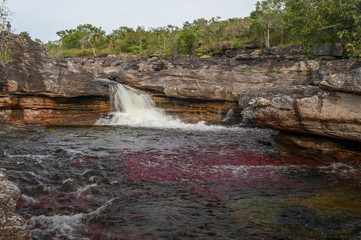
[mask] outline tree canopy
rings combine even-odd
[[[74,29],[57,31],[60,40],[46,43],[45,45],[50,55],[55,56],[81,56],[90,57],[113,53],[131,55],[147,56],[151,53],[158,53],[166,57],[176,54],[211,55],[218,55],[230,46],[236,49],[242,49],[245,41],[254,41],[267,48],[275,46],[302,44],[307,47],[325,43],[342,45],[346,51],[348,57],[361,58],[361,0],[264,0],[258,2],[248,18],[234,18],[226,20],[222,20],[218,17],[208,20],[203,18],[197,19],[192,22],[185,22],[182,27],[169,25],[162,27],[147,29],[143,27],[132,28],[121,26],[108,34],[101,28],[88,24],[80,25]],[[8,20],[9,13],[4,0],[0,0],[0,31],[7,30],[6,24]]]
[[[177,53],[201,55],[206,54],[216,54],[223,44],[229,44],[238,48],[242,47],[241,40],[245,40],[250,23],[248,19],[236,18],[221,21],[219,17],[208,20],[202,18],[189,22],[184,23],[182,28],[170,25],[164,27],[152,28],[147,30],[143,27],[139,27],[135,29],[122,26],[108,34],[100,28],[93,26],[89,24],[81,25],[74,29],[63,30],[56,33],[60,37],[59,41],[46,43],[46,47],[52,55],[81,55],[88,56],[90,51],[95,56],[104,53],[114,53],[135,54],[143,56],[156,52],[161,53],[165,56],[170,56]]]
[[[271,45],[276,46],[280,44],[299,43],[310,46],[317,44],[328,43],[332,44],[337,43],[341,43],[347,50],[348,56],[353,57],[361,57],[361,0],[267,0],[258,3],[255,11],[251,12],[252,23],[250,28],[254,38],[262,40],[268,48]]]

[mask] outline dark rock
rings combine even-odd
[[[344,53],[344,50],[341,44],[332,45],[330,44],[320,44],[322,45],[317,45],[313,47],[313,54],[317,56],[324,56],[339,57],[343,57]]]
[[[293,56],[297,56],[302,55],[300,56],[306,55],[308,54],[307,50],[301,45],[292,45],[294,46],[282,47],[277,47],[267,48],[263,50],[263,53],[267,55],[282,55]]]
[[[258,49],[260,48],[260,44],[256,42],[245,42],[244,44],[246,49]]]
[[[275,140],[283,151],[289,152],[303,157],[312,158],[324,162],[339,162],[359,166],[361,163],[361,151],[359,143],[338,140],[322,137],[288,133],[283,132],[276,136]]]
[[[160,61],[158,62],[153,65],[153,69],[156,71],[158,71],[162,70],[166,68],[166,66],[164,62],[165,61]]]

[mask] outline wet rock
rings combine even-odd
[[[17,202],[20,196],[20,191],[18,187],[12,182],[8,181],[5,173],[0,171],[0,239],[9,240],[23,240],[32,239],[31,234],[27,227],[26,221],[20,216],[14,213]]]
[[[317,213],[322,214],[333,217],[339,217],[340,213],[344,215],[348,215],[350,217],[355,214],[357,218],[361,207],[361,203],[358,198],[358,195],[361,193],[359,189],[352,189],[352,190],[345,188],[340,188],[335,190],[329,191],[323,191],[318,193],[314,196],[308,198],[300,199],[288,199],[289,203],[305,207]],[[336,214],[335,209],[337,208],[338,212]]]
[[[290,152],[296,155],[322,161],[323,162],[336,162],[345,163],[351,165],[359,166],[361,163],[361,152],[359,147],[359,143],[345,141],[341,141],[329,138],[328,138],[298,134],[286,133],[282,133],[276,136],[275,140],[279,147],[286,152]]]

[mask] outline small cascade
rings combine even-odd
[[[111,97],[111,102],[114,112],[122,112],[128,114],[136,114],[141,113],[148,110],[152,110],[156,109],[154,103],[151,98],[148,94],[141,93],[132,88],[123,86],[122,84],[114,84],[110,85]]]
[[[221,120],[223,121],[221,122],[227,122],[228,121],[233,117],[234,113],[234,108],[231,108],[227,113],[225,118]]]
[[[197,124],[191,124],[183,123],[180,119],[166,115],[162,109],[155,107],[155,104],[149,95],[127,86],[107,80],[101,79],[99,81],[109,84],[111,100],[111,103],[113,110],[107,117],[99,119],[96,123],[96,125],[120,125],[138,127],[165,128],[182,128],[198,130],[208,130],[225,129],[221,126],[207,126],[204,122],[200,122]]]

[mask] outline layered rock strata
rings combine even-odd
[[[28,39],[26,47],[18,46],[15,52],[15,61],[1,69],[0,82],[0,118],[7,121],[28,124],[55,125],[75,125],[94,124],[97,119],[110,112],[108,87],[99,83],[93,78],[107,78],[150,93],[158,106],[164,108],[167,113],[177,115],[187,122],[205,121],[209,123],[221,123],[229,112],[234,112],[231,122],[241,122],[241,111],[244,120],[250,121],[255,124],[281,130],[306,133],[353,141],[361,141],[360,125],[361,107],[361,89],[360,84],[361,64],[354,60],[343,60],[327,62],[306,59],[302,48],[269,49],[267,55],[260,55],[258,50],[254,49],[227,55],[221,58],[213,58],[209,57],[197,58],[182,55],[176,56],[171,60],[124,58],[54,59],[47,57],[41,46]],[[295,56],[283,55],[291,51]]]
[[[110,107],[108,102],[109,96],[107,87],[93,81],[94,77],[89,73],[85,72],[79,72],[69,61],[66,66],[60,61],[49,58],[46,54],[42,46],[25,37],[22,42],[13,47],[14,51],[14,61],[0,67],[0,118],[6,121],[23,124],[56,125],[76,125],[93,124],[97,119],[110,111]]]
[[[235,113],[233,121],[239,116],[240,112],[238,105],[238,99],[240,95],[251,91],[271,89],[281,86],[289,86],[299,83],[306,78],[307,74],[318,69],[320,63],[314,60],[300,61],[281,58],[259,56],[253,59],[227,58],[212,58],[208,57],[198,58],[180,55],[171,60],[159,60],[119,59],[115,58],[95,59],[73,59],[72,63],[79,67],[79,71],[88,72],[99,78],[107,78],[150,93],[157,106],[164,108],[167,113],[177,115],[187,122],[205,121],[209,123],[221,123],[230,109]],[[63,62],[70,61],[64,58]],[[239,117],[236,121],[240,122]]]
[[[298,85],[295,85],[288,89],[284,88],[280,88],[259,92],[254,92],[243,95],[240,99],[240,104],[245,109],[242,113],[243,117],[251,121],[255,124],[285,131],[297,132],[325,136],[333,138],[361,142],[361,65],[359,61],[349,60],[331,61],[324,66],[307,80]]]
[[[94,77],[110,79],[149,92],[158,106],[164,108],[167,113],[174,114],[189,122],[205,121],[209,123],[220,123],[231,109],[235,114],[234,120],[240,113],[237,101],[240,95],[252,91],[294,85],[305,79],[305,75],[319,68],[319,62],[313,60],[301,61],[289,58],[270,56],[261,56],[248,51],[235,57],[213,58],[208,57],[197,58],[181,55],[177,56],[172,60],[125,58],[69,59],[71,58],[52,59],[47,56],[41,46],[27,38],[25,46],[15,46],[15,61],[1,69],[0,82],[0,118],[13,123],[51,125],[77,125],[92,124],[100,117],[111,111],[109,101],[109,95],[107,87],[94,80]]]

